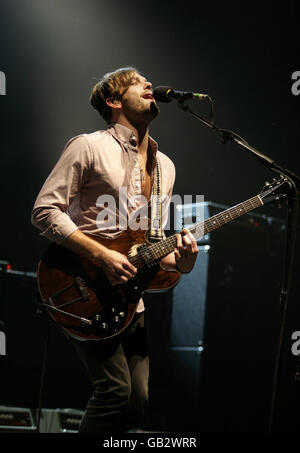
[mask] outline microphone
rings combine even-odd
[[[159,102],[167,102],[165,103],[171,102],[172,99],[182,100],[191,99],[203,100],[208,98],[210,97],[206,94],[197,93],[182,91],[173,90],[171,87],[163,86],[158,86],[160,87],[156,87],[153,91],[153,97]]]

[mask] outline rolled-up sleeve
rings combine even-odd
[[[31,218],[32,224],[41,231],[40,235],[59,244],[63,242],[69,236],[78,228],[67,212],[70,205],[76,199],[80,198],[80,192],[89,173],[91,167],[92,155],[88,142],[83,134],[70,140],[66,145],[60,158],[42,187],[38,195],[33,208]]]

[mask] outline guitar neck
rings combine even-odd
[[[196,241],[207,234],[240,217],[264,204],[260,196],[258,195],[241,203],[196,224],[188,230],[194,235]],[[149,247],[153,257],[157,260],[171,253],[176,248],[177,242],[176,233],[166,239],[154,244]]]

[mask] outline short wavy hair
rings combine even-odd
[[[100,81],[98,81],[92,90],[90,98],[90,103],[99,113],[107,123],[111,123],[112,114],[112,110],[106,103],[106,98],[112,98],[116,100],[120,100],[122,95],[130,85],[133,77],[135,73],[139,73],[137,69],[133,67],[123,67],[125,68],[120,68],[112,72],[105,74]]]

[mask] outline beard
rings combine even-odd
[[[128,102],[123,102],[123,111],[125,115],[130,122],[130,123],[134,125],[138,125],[142,123],[145,124],[149,124],[160,112],[160,111],[155,101],[153,101],[147,105],[143,102],[134,103]]]

